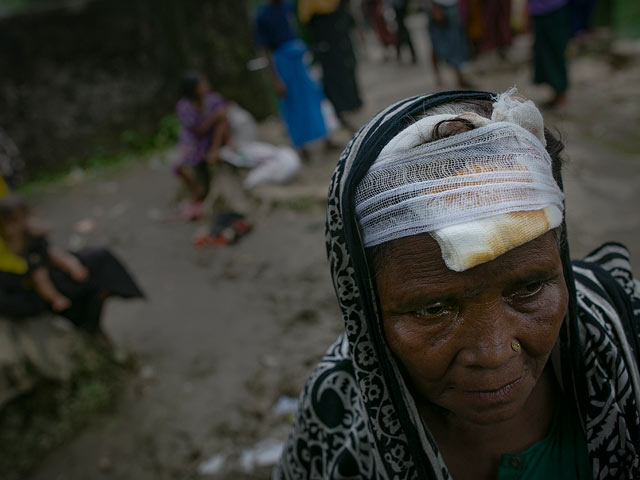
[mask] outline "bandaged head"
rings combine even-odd
[[[447,267],[455,271],[463,271],[488,261],[559,226],[563,217],[563,195],[553,176],[551,159],[545,148],[543,118],[533,102],[518,97],[515,88],[497,96],[490,119],[471,112],[427,116],[403,130],[387,144],[358,186],[355,198],[355,206],[366,247],[372,247],[396,239],[421,233],[429,233],[438,243]],[[462,121],[474,128],[463,133],[447,132],[450,127]]]

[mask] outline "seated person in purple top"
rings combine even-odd
[[[192,72],[184,75],[182,82],[182,97],[176,105],[176,113],[181,125],[179,136],[178,157],[174,170],[189,191],[194,208],[199,207],[208,193],[211,179],[209,165],[217,161],[220,147],[228,143],[230,139],[230,133],[227,118],[227,102],[220,94],[211,91],[206,77],[200,73]]]

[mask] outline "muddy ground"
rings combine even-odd
[[[316,148],[297,179],[286,187],[272,188],[250,198],[234,187],[239,179],[224,181],[228,196],[248,214],[255,228],[235,246],[197,251],[191,244],[194,233],[207,222],[189,223],[170,219],[177,186],[169,168],[170,152],[93,178],[76,175],[29,198],[40,214],[56,223],[55,242],[68,247],[107,244],[127,263],[148,294],[148,302],[111,302],[103,322],[117,344],[136,359],[137,366],[113,412],[100,416],[71,441],[49,455],[29,480],[78,480],[119,479],[154,480],[199,478],[198,465],[215,455],[225,463],[213,478],[266,478],[269,467],[242,470],[241,451],[261,441],[276,442],[285,438],[289,417],[273,413],[273,406],[282,395],[296,397],[308,373],[342,328],[323,249],[324,199],[331,172],[339,153]],[[557,126],[567,145],[566,187],[568,230],[574,256],[583,255],[606,240],[618,240],[631,247],[636,271],[640,271],[640,136],[640,60],[636,57],[622,58],[591,52],[572,58],[570,105],[565,115],[547,115],[547,124]],[[435,90],[434,80],[429,66],[423,17],[410,19],[421,57],[417,66],[384,60],[371,42],[361,51],[360,76],[365,106],[352,120],[358,126],[386,104],[411,95]],[[547,99],[547,89],[532,85],[528,55],[531,39],[521,36],[506,63],[491,55],[480,58],[471,68],[471,79],[479,89],[501,91],[515,84],[526,95],[538,102]],[[261,126],[261,136],[276,143],[286,142],[281,125],[272,119]],[[350,134],[340,130],[335,138],[345,144]],[[453,87],[453,76],[446,71],[446,86]],[[227,169],[224,178],[234,177]]]

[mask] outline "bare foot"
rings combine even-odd
[[[85,282],[89,276],[89,272],[87,268],[78,261],[77,264],[72,265],[69,270],[69,273],[72,279],[80,283]]]
[[[186,201],[181,203],[179,207],[180,211],[180,215],[184,218],[189,221],[198,219],[204,215],[204,205],[202,201],[196,202],[190,202]]]
[[[565,112],[568,106],[568,99],[566,93],[556,94],[551,100],[546,102],[542,104],[542,108],[550,111],[554,113],[561,114]]]
[[[53,311],[57,312],[61,312],[68,309],[71,305],[71,301],[67,298],[61,295],[52,300],[51,305]]]

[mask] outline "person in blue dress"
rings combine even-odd
[[[275,89],[277,94],[280,112],[286,124],[289,136],[294,146],[304,152],[305,146],[314,140],[327,139],[328,133],[323,116],[321,105],[324,95],[321,89],[310,76],[304,58],[307,51],[305,44],[298,36],[295,25],[296,21],[294,5],[290,2],[281,0],[271,0],[259,8],[255,21],[256,41],[266,52]]]

